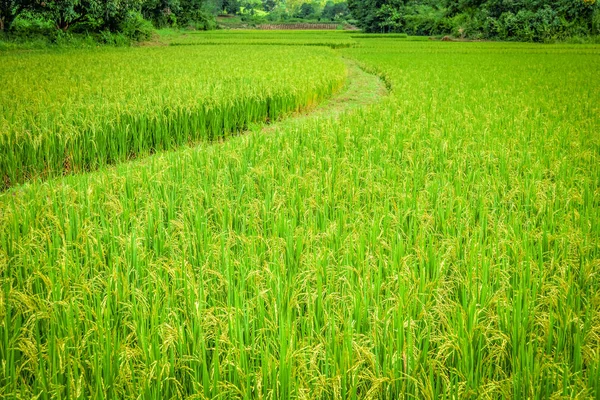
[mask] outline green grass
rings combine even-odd
[[[223,141],[165,151],[91,172],[17,186],[0,195],[0,395],[10,398],[323,398],[342,399],[375,398],[597,398],[600,394],[600,105],[598,47],[488,43],[426,43],[369,39],[347,49],[289,47],[289,58],[304,51],[328,61],[343,56],[384,78],[392,93],[378,102],[331,115],[276,124],[267,132],[254,124],[252,132]],[[285,63],[264,85],[303,70]],[[266,57],[262,46],[240,46],[237,51]],[[189,62],[178,53],[169,58],[170,66]],[[172,75],[156,76],[157,84]]]

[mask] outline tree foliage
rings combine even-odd
[[[315,6],[311,3],[303,3],[295,16],[299,18],[309,18],[315,15],[316,11]]]
[[[341,19],[346,19],[349,17],[350,13],[347,2],[334,3],[334,2],[330,0],[324,5],[321,15],[321,19],[325,20],[329,20],[333,21]]]
[[[357,21],[359,26],[360,27],[367,32],[377,32],[381,31],[384,23],[380,9],[385,6],[387,0],[348,0],[348,6],[352,14]]]
[[[0,31],[2,31],[10,29],[14,21],[22,12],[32,8],[35,3],[35,0],[0,0]]]
[[[263,10],[269,12],[273,11],[277,5],[277,1],[273,0],[262,0]]]
[[[105,29],[110,28],[114,30],[127,18],[129,12],[139,9],[144,0],[49,0],[45,1],[36,1],[32,8],[47,19],[53,22],[57,29],[65,31],[70,27],[78,23],[86,23],[92,26]]]
[[[600,5],[597,0],[346,0],[234,0],[0,0],[0,31],[10,30],[16,20],[22,15],[37,17],[61,31],[81,30],[89,32],[125,32],[128,37],[147,37],[151,28],[146,21],[150,21],[157,27],[170,26],[193,27],[197,29],[210,29],[216,26],[215,15],[224,12],[230,14],[241,14],[249,18],[263,18],[267,15],[268,20],[286,20],[292,18],[328,21],[346,21],[352,17],[365,32],[401,32],[414,35],[427,35],[450,34],[460,37],[531,41],[548,41],[577,36],[600,35]]]
[[[210,13],[208,5],[214,3],[214,0],[0,0],[0,30],[9,30],[16,18],[25,11],[37,18],[51,22],[57,30],[65,32],[77,27],[85,27],[86,31],[98,32],[102,31],[121,32],[131,33],[131,36],[147,36],[152,28],[146,20],[152,21],[156,26],[175,25],[200,25],[205,29],[214,25],[214,18]]]
[[[510,40],[541,41],[561,39],[573,36],[584,36],[599,33],[600,11],[596,0],[349,0],[348,4],[360,27],[369,32],[402,32],[421,35],[452,34],[456,36]]]
[[[44,26],[51,25],[58,31],[114,32],[133,31],[135,36],[145,28],[143,20],[150,21],[157,27],[175,26],[184,27],[193,27],[197,29],[210,29],[216,27],[216,16],[222,13],[237,14],[251,18],[261,18],[271,21],[289,20],[293,18],[309,20],[344,21],[350,18],[350,11],[345,0],[0,0],[0,30],[9,30],[20,14],[43,22]]]

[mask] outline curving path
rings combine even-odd
[[[312,109],[287,116],[271,124],[263,125],[262,131],[266,132],[274,130],[279,127],[309,119],[326,118],[337,118],[344,113],[362,107],[377,103],[387,96],[389,92],[383,80],[376,75],[364,71],[355,61],[348,59],[343,59],[347,66],[348,74],[346,86],[339,92],[332,97],[322,102]]]

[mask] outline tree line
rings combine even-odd
[[[209,28],[210,23],[214,24],[209,0],[0,0],[0,31],[10,31],[18,17],[41,21],[51,24],[57,30],[65,32],[69,30],[92,32],[108,31],[113,32],[123,32],[131,35],[135,40],[137,35],[147,35],[153,28],[151,21],[157,25],[178,23],[182,25],[195,24],[203,28]]]
[[[346,1],[338,0],[0,0],[0,31],[10,31],[18,20],[40,21],[60,32],[119,32],[134,40],[141,40],[150,36],[154,27],[175,26],[199,29],[216,29],[215,16],[222,13],[250,16],[259,16],[273,22],[295,19],[327,21],[351,21],[367,32],[395,32],[413,35],[453,35],[457,37],[505,40],[538,41],[551,41],[574,37],[600,36],[600,3],[595,0],[350,0]]]
[[[170,26],[191,27],[198,29],[212,29],[216,27],[215,16],[222,13],[241,15],[269,15],[271,21],[286,20],[290,18],[335,21],[350,18],[350,13],[346,1],[334,0],[316,0],[312,1],[302,0],[0,0],[0,31],[10,31],[18,19],[41,22],[52,25],[57,31],[94,32],[122,32],[135,39],[142,39],[150,34],[153,28]]]
[[[309,1],[305,0],[222,0],[223,10],[230,14],[238,15],[263,16],[269,21],[284,21],[294,19],[317,21],[345,21],[351,18],[350,11],[346,1],[320,0]]]
[[[577,37],[600,36],[600,4],[595,0],[348,0],[349,7],[359,26],[367,32],[399,32],[411,35],[436,35],[451,34],[458,37],[505,40],[536,41],[549,41]]]

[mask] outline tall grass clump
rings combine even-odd
[[[150,152],[171,149],[183,144],[215,139],[246,128],[249,123],[276,119],[287,113],[311,106],[341,88],[345,79],[345,66],[326,49],[291,49],[276,47],[263,51],[253,47],[233,46],[225,49],[210,45],[206,48],[183,48],[138,49],[32,54],[5,54],[0,70],[4,82],[0,90],[0,175],[4,188],[29,179],[50,177],[69,172],[89,171],[103,165],[125,160]]]

